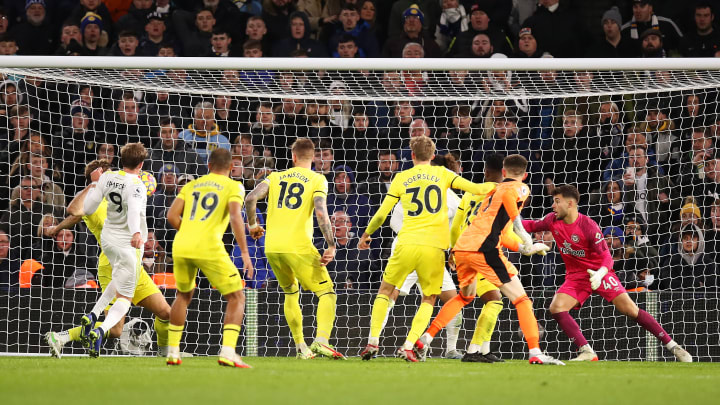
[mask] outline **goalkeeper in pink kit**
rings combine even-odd
[[[594,291],[616,307],[618,311],[636,321],[639,325],[662,341],[666,348],[681,362],[692,362],[692,356],[669,336],[659,323],[647,312],[639,308],[631,299],[613,271],[613,260],[599,226],[590,218],[578,212],[579,191],[573,186],[565,185],[554,188],[552,212],[540,220],[523,220],[523,227],[529,232],[551,231],[566,267],[565,281],[556,293],[550,305],[550,312],[563,331],[578,348],[578,356],[570,361],[597,361],[598,357],[583,335],[577,323],[567,311],[580,307]]]

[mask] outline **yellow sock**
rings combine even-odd
[[[238,337],[241,329],[241,325],[231,324],[225,324],[223,327],[223,339],[222,346],[229,347],[235,350],[237,343]]]
[[[428,303],[423,302],[418,309],[413,319],[411,328],[405,343],[406,349],[408,344],[409,344],[411,348],[425,330],[427,327],[432,317],[433,310],[433,306]]]
[[[482,345],[482,343],[490,341],[499,315],[503,308],[503,304],[502,301],[490,301],[485,303],[477,322],[475,330],[470,344]]]
[[[336,306],[336,295],[334,291],[329,291],[319,296],[316,316],[317,318],[317,323],[316,340],[327,345],[334,325]]]
[[[179,347],[183,332],[184,326],[174,325],[170,323],[168,329],[168,346],[173,347]]]
[[[284,299],[284,314],[294,340],[296,344],[304,343],[304,339],[302,321],[302,314],[299,302],[299,289],[293,293],[286,293]]]
[[[168,346],[168,336],[169,320],[163,320],[156,317],[154,319],[154,327],[156,334],[157,343],[159,347],[164,346]]]
[[[384,322],[387,315],[388,308],[390,303],[390,300],[388,296],[383,294],[378,294],[373,304],[371,314],[371,322],[370,337],[373,338],[378,339],[382,331]]]
[[[80,340],[81,331],[82,327],[78,326],[70,329],[67,331],[69,336],[69,340],[72,341],[80,341],[81,339]],[[96,322],[95,325],[96,328],[101,326],[103,322]]]

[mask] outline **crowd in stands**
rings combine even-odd
[[[313,168],[329,181],[328,209],[338,243],[336,260],[328,266],[338,289],[353,290],[376,287],[390,253],[393,232],[387,224],[381,228],[369,251],[357,250],[358,238],[381,202],[395,173],[412,166],[409,139],[424,134],[434,139],[445,166],[475,181],[482,181],[483,162],[488,153],[521,154],[530,161],[528,181],[534,194],[522,214],[536,219],[550,212],[554,185],[575,183],[582,194],[581,211],[598,221],[615,260],[615,269],[629,290],[716,289],[720,251],[720,116],[717,111],[718,89],[664,91],[612,96],[552,96],[568,86],[594,91],[604,79],[594,72],[546,72],[521,76],[508,72],[446,72],[429,77],[422,72],[357,72],[370,84],[391,94],[410,95],[426,86],[448,85],[460,90],[469,84],[514,97],[451,102],[361,101],[292,98],[268,99],[129,90],[10,75],[0,84],[0,290],[29,285],[72,287],[93,285],[99,247],[81,224],[49,238],[47,230],[64,219],[66,206],[87,183],[83,165],[94,159],[107,159],[117,169],[119,147],[128,142],[142,142],[151,152],[144,168],[156,177],[159,188],[148,201],[148,224],[152,232],[145,246],[143,264],[150,274],[171,273],[173,230],[164,218],[176,195],[187,182],[207,173],[207,154],[217,147],[231,150],[233,157],[232,177],[251,190],[271,172],[290,167],[289,145],[298,137],[311,137],[317,146]],[[355,57],[518,57],[715,56],[720,40],[714,24],[714,4],[704,2],[600,1],[595,2],[419,0],[415,1],[205,0],[201,2],[175,0],[81,1],[7,0],[0,14],[0,54],[258,57],[262,56]],[[280,83],[294,89],[308,87],[335,95],[354,85],[343,76],[324,71],[298,78],[270,71],[224,71],[222,80]],[[563,264],[554,248],[546,257],[515,258],[526,286],[552,289],[562,284]],[[273,284],[272,270],[264,258],[264,241],[248,239],[257,274],[248,286],[262,288]],[[229,232],[226,241],[236,263],[242,260]],[[536,239],[552,245],[552,234],[535,234]],[[167,72],[173,80],[185,80],[183,72]],[[668,72],[653,72],[648,80],[661,80]],[[23,266],[31,269],[31,280],[23,280]],[[263,225],[264,206],[258,206],[258,219]]]

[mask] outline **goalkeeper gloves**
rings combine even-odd
[[[519,252],[526,256],[530,256],[536,254],[543,256],[545,256],[549,248],[546,244],[542,243],[536,243],[532,244],[532,243],[528,244],[522,243],[519,247]]]
[[[592,290],[596,290],[600,285],[603,279],[608,272],[607,268],[603,266],[596,271],[589,269],[586,271],[589,273],[590,277],[591,286]]]

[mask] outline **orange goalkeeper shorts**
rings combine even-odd
[[[517,275],[518,271],[498,249],[487,252],[454,252],[455,261],[459,284],[461,288],[469,285],[479,277],[486,280],[494,285],[498,287],[509,282],[512,277]]]

